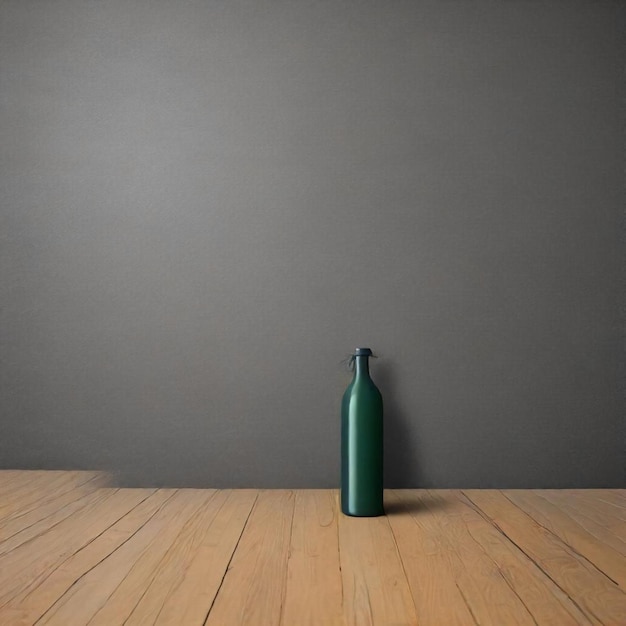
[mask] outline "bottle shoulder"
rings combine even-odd
[[[348,398],[355,395],[365,395],[382,398],[381,393],[371,378],[360,378],[356,377],[347,388],[344,394],[344,398]]]

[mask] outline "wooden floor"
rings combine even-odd
[[[0,471],[0,624],[116,625],[169,624],[178,626],[250,624],[254,626],[289,625],[418,625],[601,624],[626,626],[626,490],[525,491],[469,490],[399,490],[385,493],[387,516],[376,518],[349,518],[338,513],[338,493],[333,490],[262,490],[118,489],[104,486],[95,472]]]

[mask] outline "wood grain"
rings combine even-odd
[[[570,517],[557,506],[548,500],[544,499],[530,491],[515,490],[503,492],[509,499],[527,513],[544,528],[552,533],[576,551],[620,586],[622,590],[626,589],[626,558],[601,539],[606,536],[606,532],[593,534]]]
[[[287,562],[294,506],[294,494],[291,490],[260,491],[245,529],[242,535],[206,622],[207,626],[240,625],[280,624],[282,607],[286,588]]]
[[[51,529],[46,533],[37,537],[14,550],[0,557],[0,607],[28,587],[47,575],[73,554],[86,545],[148,496],[140,490],[119,491],[114,489],[103,489],[99,500],[92,506],[81,510]]]
[[[73,554],[45,576],[35,577],[31,583],[24,588],[0,614],[0,623],[11,623],[7,615],[20,615],[25,623],[33,623],[40,618],[74,585],[84,576],[99,565],[127,541],[155,515],[166,501],[174,494],[176,490],[145,490],[146,498],[102,533]]]
[[[8,520],[27,513],[58,497],[63,494],[76,488],[94,479],[95,474],[91,472],[55,472],[54,476],[48,477],[44,474],[40,474],[27,484],[24,488],[4,497],[0,501],[0,520]]]
[[[245,527],[257,497],[257,490],[238,490],[226,492],[223,504],[208,528],[187,569],[182,572],[173,591],[165,600],[162,608],[154,623],[161,626],[176,626],[182,624],[203,626],[223,581],[225,573]]]
[[[343,588],[344,612],[347,623],[351,626],[396,625],[413,625],[418,623],[415,607],[393,532],[386,516],[370,518],[359,518],[342,515],[339,519],[339,540]]]
[[[463,519],[470,537],[493,561],[499,572],[492,574],[503,578],[523,603],[537,624],[553,624],[566,625],[590,623],[574,602],[522,551],[507,539],[500,530],[486,520],[462,494],[457,494],[457,499],[465,505],[457,510]]]
[[[72,585],[44,615],[40,620],[40,624],[62,624],[91,622],[99,612],[105,611],[105,619],[110,615],[110,611],[114,609],[118,612],[112,619],[113,623],[126,621],[145,587],[150,582],[154,567],[162,557],[169,544],[202,502],[195,493],[190,493],[186,490],[181,490],[168,499],[155,515],[128,541],[101,562],[97,568],[88,572]]]
[[[440,553],[444,554],[447,568],[437,580],[444,578],[453,581],[469,610],[474,621],[480,624],[535,624],[539,617],[550,615],[551,620],[558,614],[562,622],[576,623],[573,619],[553,597],[543,579],[542,604],[536,602],[532,594],[527,594],[528,584],[537,591],[539,581],[536,577],[517,587],[512,584],[512,578],[505,569],[504,560],[499,552],[497,543],[488,550],[477,538],[494,527],[472,509],[453,491],[435,491],[429,490],[418,500],[419,506],[410,506],[414,518],[428,518],[432,523],[429,533],[432,541],[436,542]],[[411,492],[404,492],[404,500],[409,506],[411,502]],[[522,570],[528,571],[530,563],[524,563]],[[515,559],[508,558],[508,563],[516,563]],[[437,614],[431,623],[437,623]]]
[[[593,623],[618,625],[626,623],[626,595],[610,578],[587,560],[515,505],[503,493],[490,491],[468,490],[463,492],[492,522],[578,605],[589,620]]]
[[[169,592],[173,584],[181,556],[183,564],[188,555],[187,550],[198,544],[198,530],[200,525],[213,518],[217,509],[212,501],[216,491],[210,490],[180,490],[163,507],[162,518],[166,510],[169,514],[149,545],[133,563],[131,568],[90,621],[93,626],[106,626],[120,619],[127,623],[134,611],[138,610],[137,618],[141,619],[142,614],[151,614],[154,608],[154,593]],[[95,582],[99,578],[96,573]]]
[[[331,626],[342,626],[345,622],[342,610],[342,586],[339,550],[338,519],[339,515],[337,502],[334,492],[327,490],[302,490],[296,492],[294,513],[288,562],[287,583],[284,607],[281,624],[287,625],[294,624],[305,626],[324,624]]]
[[[451,626],[470,624],[475,624],[475,619],[461,591],[450,574],[450,570],[447,545],[442,542],[436,523],[427,512],[424,500],[427,496],[424,490],[390,491],[385,494],[385,504],[388,520],[392,529],[412,596],[418,623],[426,625],[447,624]]]
[[[64,494],[58,499],[43,504],[41,508],[41,519],[33,521],[37,516],[38,509],[8,521],[0,531],[0,556],[10,552],[25,543],[45,533],[58,524],[80,510],[98,502],[103,497],[99,491],[91,491],[86,493],[70,491]]]
[[[120,489],[102,486],[104,478],[93,472],[60,472],[0,470],[0,624],[9,626],[56,625],[129,626],[214,626],[247,624],[257,626],[404,626],[544,624],[551,626],[587,624],[626,625],[626,492],[622,490],[397,490],[385,492],[386,515],[376,518],[354,518],[340,514],[337,490],[276,490]]]
[[[542,494],[544,498],[564,506],[569,510],[574,509],[597,524],[603,527],[612,534],[618,537],[626,538],[626,510],[615,506],[586,494],[579,491],[572,490],[566,494],[560,490],[545,490]]]

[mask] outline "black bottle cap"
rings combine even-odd
[[[372,352],[370,348],[356,348],[354,356],[372,356]]]

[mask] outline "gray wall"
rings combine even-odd
[[[356,345],[370,345],[380,356],[372,371],[386,399],[386,483],[391,486],[483,487],[612,486],[624,485],[622,290],[621,210],[624,200],[622,91],[624,4],[607,2],[279,1],[5,1],[0,2],[2,314],[1,466],[21,468],[114,468],[126,484],[327,487],[338,485],[339,401],[350,376],[338,364]]]

